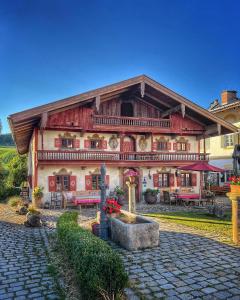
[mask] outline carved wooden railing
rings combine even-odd
[[[117,116],[115,116],[97,115],[93,115],[93,125],[120,126],[127,126],[148,127],[153,127],[170,128],[171,126],[171,120],[169,119],[146,118],[129,117]]]
[[[105,151],[107,152],[89,151],[68,151],[46,150],[39,150],[37,154],[39,161],[46,160],[55,160],[60,161],[67,160],[82,161],[80,160],[109,161],[198,161],[209,160],[208,154],[198,153],[185,153],[163,152],[159,153],[155,152],[129,152],[125,153],[115,152]]]

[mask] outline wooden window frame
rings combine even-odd
[[[157,150],[160,151],[168,151],[168,142],[166,141],[157,141]],[[165,146],[161,148],[160,145],[164,145]]]
[[[56,191],[70,191],[70,175],[55,175],[56,189]],[[65,187],[65,182],[64,182],[67,177],[68,182],[67,187],[66,189]],[[60,189],[58,189],[58,186],[60,183],[61,185]]]
[[[92,185],[92,190],[100,190],[101,179],[101,175],[99,174],[93,174],[91,175]],[[96,179],[97,180],[94,180],[94,176]]]
[[[176,149],[177,151],[181,151],[186,152],[188,149],[188,145],[187,144],[189,143],[185,142],[177,142]],[[185,149],[183,149],[183,144],[184,146]]]
[[[158,176],[158,186],[161,188],[166,188],[170,187],[170,173],[159,173]],[[166,186],[165,183],[164,177],[168,177],[166,179]],[[161,177],[161,181],[160,179]]]
[[[99,139],[91,139],[90,142],[90,149],[99,150],[97,149],[102,149],[102,141]]]
[[[192,177],[191,179],[192,173],[181,173],[181,187],[192,187]],[[189,177],[187,180],[188,175]]]
[[[74,147],[74,138],[68,138],[62,137],[60,138],[61,142],[61,148],[64,149],[73,149]],[[71,142],[71,146],[65,145],[67,146],[63,145],[63,141],[67,141],[67,145],[70,140]]]
[[[234,135],[232,134],[226,134],[228,135],[224,135],[224,147],[233,147],[234,145]]]

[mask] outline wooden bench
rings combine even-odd
[[[64,202],[64,208],[68,207],[69,206],[79,206],[79,207],[81,211],[81,206],[86,206],[95,205],[98,207],[99,204],[101,200],[100,199],[100,191],[98,190],[92,190],[88,191],[84,191],[68,192],[63,192]]]
[[[210,187],[210,191],[214,192],[215,195],[226,195],[226,193],[230,192],[230,187],[226,185],[224,186],[212,186]]]

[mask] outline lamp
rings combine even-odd
[[[150,172],[150,168],[149,170],[148,177],[150,180],[152,177]]]
[[[180,170],[178,169],[176,169],[175,174],[176,177],[179,177],[181,174]]]
[[[142,184],[145,185],[147,184],[146,177],[144,177],[143,180]]]

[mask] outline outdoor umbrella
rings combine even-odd
[[[215,172],[223,172],[224,170],[220,168],[216,167],[205,162],[198,162],[193,164],[180,167],[177,168],[183,170],[195,171],[199,171],[200,173],[200,186],[199,199],[201,199],[202,180],[202,172],[206,171]]]

